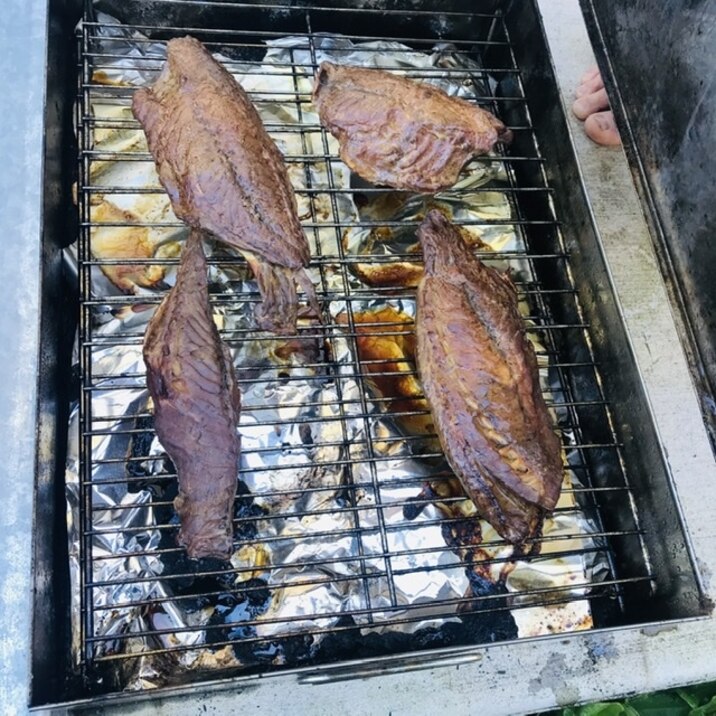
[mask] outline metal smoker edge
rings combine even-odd
[[[36,414],[40,274],[44,99],[47,27],[47,0],[5,0],[0,28],[0,81],[2,104],[0,115],[0,154],[3,164],[0,177],[0,283],[7,294],[0,316],[0,364],[4,368],[0,386],[0,483],[3,495],[0,513],[0,708],[4,714],[24,714],[28,697],[30,658],[32,514],[36,444]]]
[[[351,709],[352,714],[401,713],[433,713],[438,702],[449,706],[452,713],[516,714],[545,710],[561,704],[609,698],[633,692],[716,678],[716,616],[676,623],[627,628],[455,650],[438,659],[428,654],[404,655],[369,664],[329,666],[308,673],[286,672],[268,677],[252,677],[185,688],[158,698],[149,693],[132,703],[134,714],[192,714],[205,708],[224,714],[246,705],[257,713],[324,713]],[[0,322],[0,336],[15,349],[8,359],[11,379],[0,388],[0,422],[7,427],[0,436],[0,446],[6,458],[0,467],[5,503],[0,519],[0,546],[4,558],[0,565],[0,613],[13,615],[3,620],[0,641],[0,700],[7,713],[24,713],[29,681],[29,616],[31,609],[31,504],[33,491],[35,375],[37,348],[37,295],[39,290],[40,174],[42,163],[42,93],[37,79],[44,72],[46,7],[44,0],[15,1],[6,21],[0,66],[6,69],[6,102],[0,144],[9,148],[2,156],[16,158],[5,169],[3,199],[7,209],[0,212],[4,239],[1,272],[8,302]],[[593,59],[578,0],[538,0],[576,153],[616,293],[674,481],[676,494],[707,595],[716,597],[710,577],[716,568],[716,533],[710,509],[716,502],[716,468],[665,289],[623,152],[593,146],[568,110],[579,77]],[[128,703],[120,696],[103,699],[103,713],[128,713]],[[69,710],[83,712],[79,703]]]

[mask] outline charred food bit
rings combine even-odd
[[[142,125],[162,183],[170,198],[175,215],[194,228],[209,231],[222,241],[244,253],[257,276],[263,302],[257,314],[259,325],[268,330],[295,332],[297,315],[296,281],[303,288],[314,312],[318,313],[315,290],[305,271],[310,257],[309,247],[297,215],[296,199],[280,152],[264,128],[258,113],[242,88],[195,38],[186,37],[168,41],[166,64],[154,87],[138,89],[133,98],[132,110]]]
[[[231,554],[233,505],[236,490],[240,440],[237,430],[240,408],[240,397],[228,348],[221,340],[213,319],[208,295],[206,262],[199,232],[192,231],[183,252],[175,286],[167,295],[150,322],[145,336],[144,349],[148,388],[154,404],[155,428],[159,439],[174,463],[178,472],[179,492],[174,504],[180,519],[179,543],[191,558],[214,557],[227,559]]]
[[[391,254],[414,254],[417,260],[420,254],[420,245],[416,238],[414,225],[392,227],[378,226],[367,231],[361,227],[354,227],[347,229],[343,236],[342,241],[345,253],[352,253],[355,236],[361,236],[355,251],[358,255],[369,257],[378,256],[382,258]],[[423,274],[423,263],[402,260],[388,263],[383,261],[349,262],[348,269],[368,286],[384,288],[404,288],[417,286]],[[459,228],[464,241],[475,250],[490,250],[490,246],[483,241],[478,235],[464,228]],[[365,217],[373,223],[386,219],[392,222],[398,222],[403,217],[383,217],[366,213]],[[421,211],[415,218],[421,220],[425,215]]]
[[[140,226],[131,226],[141,218],[128,211],[122,209],[107,201],[90,208],[92,221],[97,223],[92,229],[91,248],[93,258],[100,260],[123,259],[150,259],[154,256],[157,247],[151,239],[149,228]],[[165,276],[164,266],[149,263],[145,264],[108,264],[102,263],[101,270],[114,285],[126,294],[136,293],[139,288],[155,288],[162,282]],[[122,226],[103,225],[104,222],[126,224]]]
[[[386,406],[389,413],[397,413],[396,420],[400,427],[409,433],[434,437],[433,421],[421,387],[416,377],[414,364],[415,348],[414,322],[410,316],[390,306],[353,313],[358,357],[363,364],[362,369],[370,376],[369,380],[378,396],[388,399]],[[348,326],[348,317],[344,314],[338,314],[337,321],[344,326]],[[428,438],[427,445],[433,441]]]
[[[489,152],[498,141],[511,142],[511,132],[492,114],[462,99],[451,97],[433,85],[417,82],[383,71],[322,62],[314,83],[313,97],[321,122],[339,141],[341,159],[362,178],[374,184],[423,193],[433,193],[456,184],[460,170],[471,157]]]
[[[416,328],[418,369],[425,393],[432,410],[436,428],[447,459],[483,518],[504,538],[516,544],[538,533],[544,511],[555,508],[563,476],[560,441],[551,426],[550,416],[541,393],[535,352],[525,334],[514,285],[509,278],[475,258],[463,242],[457,229],[438,211],[430,211],[418,231],[425,259],[425,273],[418,288]]]

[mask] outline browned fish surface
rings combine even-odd
[[[511,141],[511,132],[492,114],[462,99],[451,97],[433,85],[416,82],[384,71],[322,62],[314,86],[313,97],[322,123],[339,141],[341,159],[356,173],[373,184],[424,193],[433,193],[456,184],[460,170],[471,157],[489,152],[498,141],[507,142]]]
[[[416,329],[417,341],[417,361],[424,390],[432,410],[436,428],[450,465],[481,514],[507,540],[518,543],[537,533],[543,511],[555,508],[563,477],[560,441],[551,426],[550,416],[540,391],[537,362],[534,349],[525,335],[514,286],[509,278],[476,259],[462,241],[459,231],[438,211],[430,211],[418,232],[425,258],[425,273],[418,288]]]
[[[155,429],[161,442],[177,469],[180,491],[174,503],[181,523],[178,540],[191,558],[214,557],[227,559],[231,554],[233,505],[236,490],[240,443],[237,431],[240,408],[240,395],[235,379],[231,357],[214,324],[208,295],[206,262],[199,233],[193,231],[185,246],[175,286],[167,295],[150,322],[145,336],[144,349],[148,388],[154,403]]]
[[[314,289],[304,270],[310,258],[309,246],[297,216],[296,199],[280,152],[264,128],[258,113],[242,88],[195,38],[186,37],[169,41],[167,48],[167,64],[154,86],[136,91],[132,106],[133,112],[144,128],[160,179],[170,198],[175,214],[192,227],[207,230],[223,241],[243,252],[254,266],[258,260],[264,263],[260,287],[265,302],[258,315],[260,326],[272,330],[295,331],[297,312],[296,280],[303,286],[314,311],[318,310]]]

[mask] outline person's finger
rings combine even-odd
[[[580,85],[576,91],[576,96],[579,97],[596,92],[604,87],[604,85],[600,74],[597,74],[596,76]]]
[[[621,144],[620,136],[615,123],[613,112],[609,111],[592,113],[585,121],[584,126],[586,134],[594,141],[600,145],[611,146],[617,146]]]
[[[588,69],[580,79],[580,83],[583,83],[592,79],[599,74],[599,67],[595,64]]]
[[[579,98],[573,103],[572,108],[574,114],[580,119],[584,120],[590,115],[596,112],[609,108],[609,101],[607,95],[606,90],[602,88],[596,92]]]

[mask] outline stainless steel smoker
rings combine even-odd
[[[8,518],[3,524],[3,620],[8,623],[7,682],[28,693],[31,707],[54,712],[196,712],[197,706],[219,710],[398,712],[526,712],[716,677],[711,573],[716,557],[710,509],[716,490],[713,444],[713,210],[706,157],[714,144],[712,47],[716,12],[708,1],[659,9],[659,36],[648,3],[504,2],[206,2],[202,0],[51,1],[17,24],[33,30],[38,46],[17,46],[17,81],[26,91],[8,114],[27,111],[23,166],[9,166],[36,186],[13,203],[30,236],[15,237],[5,262],[11,307],[4,322],[25,367],[4,391],[13,416],[6,434]],[[466,182],[447,200],[455,220],[492,241],[490,258],[512,269],[541,358],[547,397],[563,437],[569,476],[559,508],[538,549],[515,558],[498,539],[470,540],[466,517],[450,511],[461,495],[430,499],[421,488],[442,475],[440,450],[407,436],[400,420],[421,415],[378,394],[358,345],[362,312],[387,305],[410,312],[411,287],[385,291],[360,281],[359,266],[416,259],[404,242],[375,252],[375,229],[398,230],[416,220],[409,201],[400,216],[377,219],[367,211],[386,193],[350,178],[310,107],[310,78],[321,58],[339,55],[443,84],[494,111],[514,130],[513,144],[469,168]],[[147,230],[172,241],[184,229],[170,217],[139,216],[127,196],[149,203],[163,191],[139,174],[152,158],[133,139],[139,128],[127,110],[133,87],[160,70],[162,43],[187,32],[200,38],[252,87],[252,97],[284,152],[314,248],[314,274],[325,309],[323,325],[301,335],[310,347],[299,363],[265,363],[266,343],[245,321],[257,299],[240,258],[212,254],[213,299],[226,340],[239,356],[243,391],[262,391],[251,413],[235,519],[236,558],[229,563],[187,561],[173,542],[172,469],[154,443],[140,365],[130,362],[142,342],[141,313],[162,294],[105,291],[107,275],[128,260],[98,255],[93,248],[101,231]],[[590,37],[612,97],[627,154],[591,146],[566,108],[588,58]],[[169,281],[177,255],[151,255]],[[18,390],[37,412],[20,410]],[[30,646],[29,678],[20,656]]]

